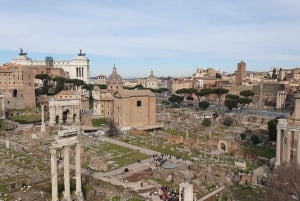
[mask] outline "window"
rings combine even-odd
[[[141,101],[139,101],[141,100],[137,101],[137,107],[140,107],[141,105]]]

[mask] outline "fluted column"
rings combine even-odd
[[[276,148],[276,159],[275,166],[277,166],[281,164],[281,129],[277,127],[277,133]]]
[[[57,164],[56,149],[54,148],[50,148],[51,160],[51,176],[52,192],[52,201],[58,201],[58,190],[57,173]]]
[[[83,201],[83,197],[81,187],[81,168],[80,151],[80,144],[76,144],[75,147],[75,169],[76,185],[76,191],[77,201]]]
[[[69,146],[65,146],[63,149],[64,153],[64,201],[71,201],[70,188],[70,178],[69,161]]]

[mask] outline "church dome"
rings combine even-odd
[[[118,74],[116,69],[115,64],[113,68],[113,73],[110,75],[109,76],[107,79],[107,85],[122,85],[123,83],[122,77]]]

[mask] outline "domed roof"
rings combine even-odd
[[[108,85],[113,84],[123,84],[123,82],[122,78],[117,72],[115,65],[114,65],[113,69],[113,73],[110,75],[109,76],[107,79],[107,83]]]

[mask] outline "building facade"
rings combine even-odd
[[[291,118],[285,119],[278,119],[277,130],[276,156],[276,161],[275,165],[277,166],[283,164],[287,164],[291,163],[296,164],[300,167],[300,94],[298,93],[294,95],[295,102],[294,111],[290,117]]]
[[[31,66],[44,66],[54,68],[60,68],[62,69],[69,74],[70,79],[77,79],[82,80],[86,82],[89,82],[90,74],[90,69],[89,60],[84,53],[82,53],[81,49],[77,56],[73,59],[68,61],[64,60],[64,61],[53,60],[53,58],[52,57],[48,57],[44,60],[37,61],[27,57],[27,53],[24,53],[22,49],[21,49],[19,54],[20,55],[12,59],[12,63],[19,64],[26,67]]]
[[[81,108],[81,95],[76,93],[72,91],[67,91],[63,90],[57,94],[52,97],[49,98],[49,126],[51,126],[63,124],[79,124],[80,122]]]
[[[156,120],[156,98],[154,94],[149,90],[120,90],[115,92],[113,96],[114,98],[114,111],[113,116],[114,120],[118,126],[124,128],[128,127],[132,127],[137,128],[143,130],[152,129],[158,127]]]
[[[99,87],[95,87],[92,93],[94,101],[93,110],[94,115],[106,118],[112,119],[116,124],[120,128],[135,128],[145,130],[157,128],[162,126],[156,123],[156,98],[154,94],[149,90],[127,90],[123,89],[123,82],[122,77],[118,74],[115,66],[114,65],[112,74],[108,77],[107,82],[107,89],[100,89]]]
[[[36,106],[35,97],[34,77],[29,69],[20,65],[16,64],[7,63],[0,67],[0,92],[4,97],[4,105],[6,109],[18,109],[31,108]]]

